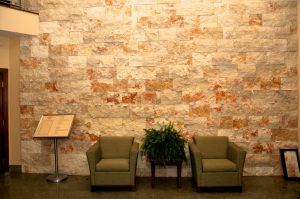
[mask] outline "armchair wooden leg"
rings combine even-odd
[[[202,191],[200,187],[196,187],[196,191],[197,193],[201,193]]]
[[[134,193],[136,190],[136,186],[134,185],[133,186],[132,184],[131,189]]]
[[[238,186],[238,190],[241,194],[243,188],[241,185],[239,188]]]
[[[96,187],[95,186],[91,186],[91,192],[95,192],[96,191]]]

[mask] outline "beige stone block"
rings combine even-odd
[[[204,78],[190,79],[177,78],[173,80],[173,86],[176,91],[192,91],[199,90],[199,91],[203,90],[207,88],[208,84],[207,80],[203,79]]]
[[[235,63],[233,63],[235,55],[227,53],[217,52],[218,53],[213,53],[211,54],[212,60],[212,65],[231,65]]]
[[[269,52],[271,53],[267,53],[268,62],[266,63],[271,64],[284,64],[285,62],[285,55],[281,53],[283,52]]]
[[[102,18],[104,17],[105,20],[102,20],[102,24],[105,25],[113,25],[115,26],[119,24],[123,24],[127,25],[131,24],[131,7],[128,5],[125,5],[121,6],[113,6],[105,7],[105,14]]]
[[[52,21],[54,22],[40,22],[40,33],[50,33],[58,31],[59,27],[59,25],[57,21]]]
[[[88,112],[91,116],[93,118],[125,118],[129,117],[129,109],[127,105],[102,105],[98,106],[88,107]]]
[[[50,79],[48,71],[42,71],[36,72],[38,71],[31,71],[33,70],[29,71],[25,74],[25,73],[20,74],[20,80],[24,82],[27,81],[49,81]]]
[[[67,80],[81,80],[86,79],[86,74],[84,73],[82,73],[82,68],[75,68],[67,67],[62,70],[58,68],[56,68],[52,69],[48,72],[51,79]],[[81,73],[78,72],[81,71]]]
[[[91,52],[92,46],[93,45],[87,44],[79,44],[80,48],[78,48],[78,55],[83,56],[92,56],[93,54],[92,50]]]
[[[267,142],[271,141],[272,133],[271,129],[263,128],[259,128],[261,129],[258,129],[257,141],[262,142]]]
[[[117,67],[117,79],[128,79],[126,78],[132,79],[130,78],[137,79],[155,79],[156,77],[156,72],[154,67]]]
[[[42,5],[46,7],[45,8],[49,9],[52,8],[59,8],[63,6],[68,7],[75,7],[77,2],[76,0],[65,1],[65,0],[60,1],[50,0],[46,0],[42,2]]]
[[[238,71],[241,73],[255,73],[256,71],[256,66],[252,64],[239,64],[238,67]]]
[[[41,22],[52,21],[60,21],[77,20],[81,20],[84,13],[83,8],[78,7],[78,8],[73,7],[72,9],[71,7],[67,9],[65,8],[47,9],[45,9],[39,10],[39,17]]]
[[[281,90],[296,90],[298,89],[297,78],[295,77],[283,77],[285,78],[281,78],[282,83],[281,88]]]
[[[123,130],[127,133],[123,135],[125,135],[134,136],[136,139],[141,140],[142,136],[143,136],[144,130],[142,130],[146,128],[146,120],[144,118],[140,119],[132,118],[125,118],[123,119],[122,120],[122,126]]]
[[[137,52],[138,50],[138,45],[139,41],[135,39],[130,38],[128,42],[126,44],[125,42],[124,50],[125,48],[127,52]]]
[[[203,78],[204,76],[204,71],[202,67],[200,66],[194,65],[192,65],[188,67],[188,78],[191,79],[196,79]]]
[[[145,90],[145,80],[139,80],[133,79],[129,79],[128,82],[128,91],[131,92],[144,92]]]
[[[98,92],[96,93],[92,93],[82,92],[84,93],[79,93],[78,96],[78,100],[80,104],[84,104],[85,105],[89,103],[93,104],[94,105],[101,105],[105,103],[106,103],[106,95],[103,93]]]
[[[297,36],[295,35],[291,35],[293,36],[288,37],[287,42],[287,51],[289,52],[293,52],[297,51],[298,47]]]
[[[282,52],[286,52],[287,50],[287,45],[288,43],[286,39],[274,39],[273,42],[273,46],[272,51],[279,52],[277,51]]]
[[[227,27],[231,27],[244,26],[248,25],[249,19],[247,15],[245,15],[245,13],[240,14],[226,13],[222,13],[218,15],[218,24],[219,22],[220,26]],[[227,38],[229,37],[224,37]]]
[[[135,71],[136,67],[130,67],[122,66],[118,67],[118,66],[116,67],[117,71],[117,79],[129,79],[127,78],[131,79],[132,77],[132,72]]]
[[[90,89],[90,81],[84,80],[78,80],[76,81],[60,81],[57,85],[57,90],[67,93],[78,92],[78,93],[86,91]]]
[[[251,97],[253,103],[251,108],[255,108],[259,109],[260,112],[264,114],[276,115],[287,112],[292,112],[296,110],[295,104],[296,104],[297,95],[295,95],[295,91],[257,91],[256,93],[255,91]]]
[[[48,56],[48,46],[45,46],[39,45],[37,46],[32,46],[31,49],[31,57],[43,58],[47,58]]]
[[[204,66],[208,65],[212,65],[212,55],[207,53],[192,53],[192,57],[193,61],[192,60],[193,65],[203,66],[204,64]]]
[[[79,68],[83,68],[87,66],[87,57],[85,56],[69,56],[68,59],[68,66],[71,67]]]
[[[214,15],[212,16],[201,16],[200,19],[200,27],[218,27],[218,17]]]
[[[188,65],[172,65],[167,67],[169,67],[169,74],[170,78],[186,78],[188,77],[189,67]]]
[[[235,51],[234,44],[234,40],[224,39],[226,40],[217,40],[217,50],[220,52],[231,52]]]
[[[235,130],[231,129],[219,129],[217,132],[219,133],[216,135],[221,136],[228,136],[230,140],[232,139],[234,134]]]
[[[145,84],[146,88],[146,90],[153,91],[161,91],[169,89],[172,89],[173,87],[173,83],[172,79],[155,79],[151,80],[146,80]]]
[[[91,7],[86,9],[85,8],[85,12],[88,19],[103,19],[105,15],[105,7]]]
[[[82,32],[70,32],[69,35],[69,43],[72,44],[79,44],[83,43],[83,36]]]
[[[135,67],[139,66],[143,66],[144,62],[144,57],[139,55],[132,55],[134,56],[130,56],[129,59],[129,66],[133,66]]]
[[[278,77],[285,77],[287,72],[287,69],[285,65],[279,65],[271,64],[273,65],[265,64],[258,64],[256,67],[257,77],[269,78]]]
[[[263,154],[247,154],[246,161],[249,163],[246,165],[250,165],[261,166],[270,165],[271,157],[269,155]]]
[[[151,79],[155,79],[156,77],[156,71],[155,67],[137,67],[132,73],[131,77],[135,79],[146,79],[150,80]]]
[[[187,130],[188,131],[198,131],[199,129],[203,129],[207,128],[207,117],[203,117],[193,118],[186,117],[188,118],[184,118],[184,123],[185,127]]]
[[[176,14],[179,15],[197,15],[201,16],[206,15],[213,15],[214,13],[214,6],[212,2],[193,1],[188,1],[190,2],[180,2],[180,3],[176,5]]]
[[[180,0],[157,0],[156,2],[159,4],[175,4],[180,2]]]
[[[89,31],[89,27],[91,23],[89,20],[85,19],[80,19],[82,20],[65,21],[59,23],[61,27],[64,27],[62,28],[66,29],[71,32],[88,31]]]
[[[260,27],[254,26],[237,26],[235,27],[224,27],[224,38],[227,39],[273,39],[284,38],[289,34],[286,28],[284,27],[266,27],[264,26]]]
[[[187,115],[188,115],[189,111],[189,106],[187,105],[182,105],[178,104],[180,105],[157,105],[154,107],[155,113],[155,117],[160,117],[177,118],[181,118]]]
[[[94,68],[95,67],[106,68],[110,68],[114,67],[115,63],[115,59],[114,55],[99,55],[97,56],[88,56],[87,59],[87,63],[89,66]]]
[[[173,41],[175,40],[177,35],[176,32],[177,34],[176,28],[167,28],[165,29],[160,29],[158,30],[159,40],[168,40]]]
[[[155,53],[150,53],[144,56],[144,66],[154,66],[161,65],[162,63],[162,59],[164,54],[167,54],[164,52],[158,52],[157,54]]]
[[[273,49],[273,41],[268,39],[253,40],[247,39],[239,39],[234,41],[234,46],[237,52],[260,52],[269,51]]]
[[[54,160],[54,155],[47,154],[35,153],[22,152],[22,172],[29,173],[52,173],[53,171],[54,164],[51,163],[52,157]]]
[[[196,90],[192,91],[183,91],[182,94],[182,101],[183,103],[192,104],[194,105],[195,103],[200,104],[204,103],[205,104],[209,103],[210,99],[215,97],[214,93],[206,92],[199,90],[194,89]]]
[[[81,6],[84,7],[88,8],[91,7],[103,6],[105,5],[103,1],[93,0],[81,0]],[[76,1],[77,3],[75,7],[78,5],[78,1]]]
[[[31,153],[42,153],[42,146],[44,143],[40,140],[30,140],[26,141],[22,141],[21,144],[22,153],[30,152]]]
[[[146,105],[140,106],[134,105],[136,106],[131,106],[129,107],[130,111],[130,116],[136,118],[136,117],[141,118],[150,118],[155,116],[155,109],[154,111],[155,106],[153,105]]]
[[[166,91],[162,91],[160,95],[161,99],[161,104],[169,105],[176,104],[180,104],[181,100],[181,93],[179,92],[168,90],[164,90]]]
[[[88,175],[90,174],[88,164],[86,160],[86,155],[84,154],[60,154],[59,157],[59,166],[60,172],[65,174],[72,175]],[[87,150],[88,150],[88,148],[84,149]]]
[[[247,12],[250,14],[257,14],[266,13],[267,9],[266,4],[267,2],[262,1],[264,0],[248,0],[250,1],[245,1],[245,4],[247,8]]]
[[[140,31],[142,30],[139,29],[133,29],[130,34],[130,39],[134,41],[147,41],[148,39],[147,35],[146,30]],[[147,30],[148,31],[150,32],[147,34],[151,34],[152,33],[157,35],[158,30],[153,31]]]
[[[195,52],[200,52],[198,53],[203,52],[216,52],[218,48],[217,47],[217,41],[212,39],[194,39],[195,45]]]
[[[285,55],[279,52],[247,52],[247,61],[248,63],[259,64],[273,64],[275,65],[280,64],[284,64],[286,59],[285,60]]]
[[[255,167],[255,175],[258,176],[270,176],[274,175],[274,168],[269,166],[265,167]]]
[[[122,132],[125,132],[122,130],[123,126],[123,119],[121,118],[99,118],[101,119],[96,119],[92,121],[91,122],[91,128],[96,130],[97,131],[101,132],[101,134],[114,134]],[[89,121],[87,120],[85,123],[86,123]]]
[[[279,128],[281,129],[273,129],[272,132],[272,141],[274,142],[279,141],[283,142],[281,141],[296,141],[297,139],[297,130],[293,129],[285,129]]]
[[[264,26],[280,27],[285,26],[287,21],[287,17],[286,13],[264,13],[262,19],[263,21],[262,22]]]
[[[132,0],[132,4],[135,5],[150,5],[158,3],[156,1],[156,0]]]
[[[285,63],[287,67],[297,67],[297,52],[286,52],[285,55]]]
[[[68,44],[70,39],[70,36],[68,32],[64,31],[60,31],[60,32],[51,33],[50,35],[51,39],[51,42],[49,42],[53,45]]]

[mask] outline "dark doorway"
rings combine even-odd
[[[9,148],[8,141],[9,143],[8,136],[8,70],[6,69],[0,69],[0,174],[2,174],[6,172],[8,172],[9,162]]]

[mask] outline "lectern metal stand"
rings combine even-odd
[[[58,153],[57,142],[57,138],[54,138],[54,146],[55,162],[55,174],[50,175],[47,177],[47,181],[55,183],[58,183],[62,181],[67,179],[67,175],[61,175],[59,174],[58,163]]]

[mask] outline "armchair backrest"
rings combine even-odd
[[[228,141],[228,137],[226,136],[194,136],[193,139],[203,158],[226,158],[227,156]]]
[[[100,142],[100,146],[101,150],[102,158],[129,158],[130,154],[131,147],[133,143],[134,139],[134,137],[130,136],[102,136],[99,142]]]

